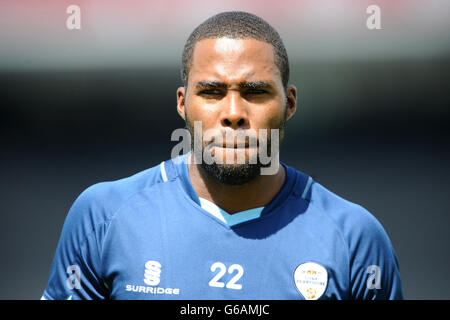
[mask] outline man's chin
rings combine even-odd
[[[261,173],[261,164],[216,164],[218,163],[209,164],[202,162],[202,166],[208,175],[210,176],[220,183],[228,185],[243,185],[252,181],[258,177]]]
[[[226,148],[214,146],[207,146],[203,155],[203,159],[205,161],[208,163],[214,162],[220,165],[224,164],[226,165],[230,165],[255,164],[258,162],[258,149],[253,147],[237,148]],[[207,154],[208,158],[206,159],[204,158]]]

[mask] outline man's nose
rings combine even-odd
[[[239,92],[229,92],[226,98],[227,99],[223,99],[223,107],[220,118],[221,125],[225,127],[229,127],[232,129],[243,129],[248,127],[249,121],[245,103],[245,100],[241,96]]]

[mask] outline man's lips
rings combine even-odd
[[[257,143],[256,145],[250,145],[248,141],[240,143],[230,142],[217,143],[213,142],[207,145],[207,147],[214,148],[212,147],[223,148],[236,149],[253,148],[257,147]]]
[[[213,144],[213,147],[226,148],[234,149],[249,148],[249,145],[247,144],[227,144],[223,143],[225,144]]]

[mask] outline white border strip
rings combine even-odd
[[[164,182],[168,181],[168,180],[165,168],[165,162],[163,161],[160,165],[161,176],[163,181]]]
[[[301,197],[303,199],[305,199],[308,192],[310,188],[313,181],[314,180],[310,177],[309,177],[303,193]]]

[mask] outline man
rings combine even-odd
[[[379,222],[365,209],[337,196],[305,174],[278,161],[278,147],[283,137],[285,124],[296,111],[296,88],[288,84],[289,68],[286,50],[277,32],[259,17],[243,12],[225,12],[208,19],[194,30],[185,44],[182,61],[182,78],[185,85],[177,90],[177,109],[192,136],[192,151],[125,179],[97,184],[85,190],[73,204],[64,225],[43,299],[402,299],[402,293],[397,260],[389,239]],[[270,161],[263,160],[264,153],[270,156]]]

